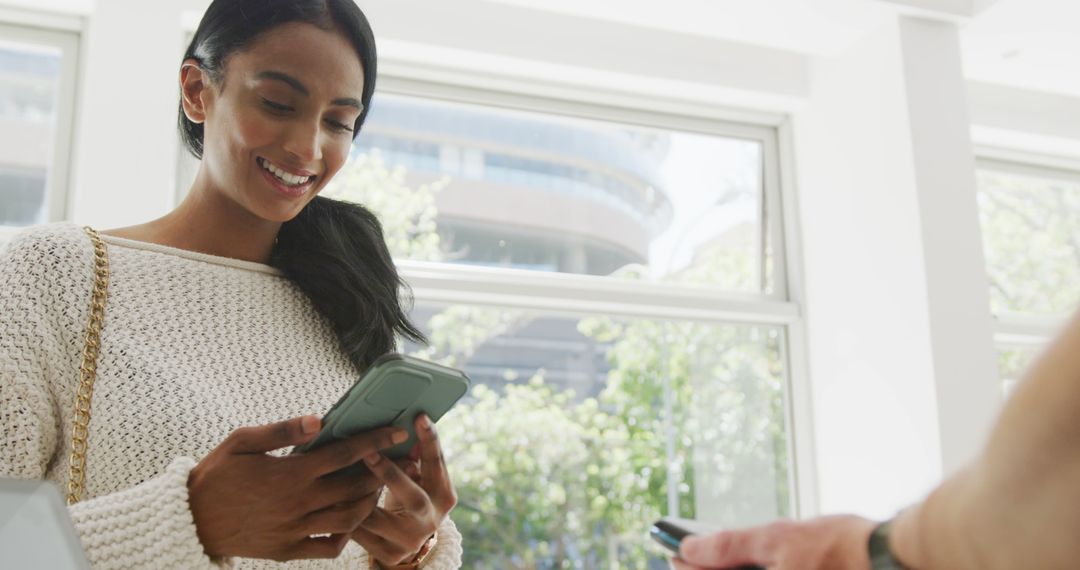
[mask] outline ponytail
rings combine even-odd
[[[406,284],[400,279],[384,239],[381,226],[375,215],[361,205],[316,196],[294,219],[283,224],[271,255],[270,264],[281,270],[305,292],[317,310],[329,320],[339,340],[340,347],[360,369],[367,368],[377,357],[394,350],[397,335],[424,344],[426,338],[410,321],[407,314],[411,300]]]

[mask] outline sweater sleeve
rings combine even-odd
[[[463,545],[463,538],[455,523],[447,516],[437,530],[437,541],[432,551],[421,567],[426,570],[456,570],[462,567]],[[388,492],[381,495],[379,501],[379,507],[384,506]],[[368,568],[369,564],[364,564],[361,568]],[[365,551],[365,562],[367,555]]]
[[[448,516],[438,528],[438,539],[434,548],[428,559],[424,563],[422,567],[428,570],[456,570],[461,568],[463,551],[461,534],[452,520]]]
[[[0,475],[26,479],[43,479],[57,465],[66,449],[61,411],[72,403],[81,343],[79,321],[88,309],[75,306],[77,298],[87,303],[92,282],[91,259],[82,260],[76,245],[53,239],[54,231],[36,229],[19,234],[0,254]],[[135,486],[78,503],[69,509],[78,534],[93,568],[159,567],[164,568],[208,568],[217,565],[202,551],[188,503],[187,476],[195,461],[179,457],[161,474]]]
[[[421,567],[424,570],[459,570],[462,565],[462,536],[454,523],[448,516],[439,527],[437,531],[438,539],[435,546]],[[352,540],[337,560],[335,566],[341,565],[346,568],[358,570],[368,570],[370,566],[368,554],[358,543]],[[315,568],[309,564],[313,561],[294,561],[286,564],[291,568]],[[319,568],[327,568],[325,564]]]

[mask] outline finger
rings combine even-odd
[[[350,534],[340,534],[322,537],[307,537],[288,550],[285,559],[315,559],[319,558],[328,559],[337,558],[348,543]]]
[[[316,480],[312,491],[306,493],[304,505],[309,512],[317,511],[341,503],[346,503],[359,500],[378,491],[383,485],[382,481],[369,472],[359,477],[353,474],[343,472],[328,475]]]
[[[677,558],[671,560],[671,567],[675,570],[705,570],[699,567],[689,564]]]
[[[372,472],[383,481],[388,489],[394,494],[395,498],[407,511],[419,511],[429,507],[431,502],[426,491],[419,485],[413,481],[392,461],[388,460],[378,453],[374,453],[364,458],[364,462]]]
[[[416,421],[416,431],[419,442],[417,446],[421,448],[421,485],[431,497],[434,504],[445,513],[450,511],[456,503],[456,495],[451,483],[438,435],[433,423],[426,414],[421,414]]]
[[[225,442],[233,453],[264,453],[290,446],[303,444],[315,437],[321,426],[321,420],[318,416],[308,415],[266,425],[238,428],[231,433]]]
[[[770,556],[764,547],[766,543],[765,539],[766,527],[754,529],[718,532],[713,534],[691,535],[681,541],[679,556],[684,562],[707,568],[723,568],[757,564],[765,566]]]
[[[420,468],[419,461],[408,457],[394,460],[394,462],[410,479],[419,484],[420,482]]]
[[[388,449],[408,439],[408,433],[404,430],[387,427],[376,429],[329,444],[305,454],[303,461],[310,466],[313,473],[319,476],[332,473],[361,461],[364,457],[384,449]]]
[[[341,503],[325,509],[308,514],[300,522],[300,527],[305,536],[321,534],[341,534],[350,535],[364,520],[370,516],[378,501],[378,493],[372,493],[358,500],[347,503]]]
[[[362,525],[353,532],[352,537],[357,542],[367,551],[369,556],[387,564],[394,565],[405,562],[406,557],[412,554],[403,547],[392,542],[370,530]]]
[[[381,507],[376,507],[366,519],[362,521],[360,527],[397,545],[403,546],[407,550],[415,552],[421,548],[424,542],[438,530],[438,526],[428,526],[432,523],[422,522],[430,519],[420,518],[408,520]]]

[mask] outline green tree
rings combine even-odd
[[[1066,180],[1033,178],[989,171],[979,173],[979,208],[984,248],[991,290],[991,309],[995,314],[1022,313],[1041,315],[1060,315],[1072,311],[1080,300],[1080,221],[1080,184]]]
[[[448,183],[445,179],[432,184],[411,188],[405,183],[406,171],[403,167],[390,168],[377,150],[367,155],[360,155],[348,163],[323,192],[326,197],[362,204],[372,211],[381,221],[389,250],[396,259],[436,261],[444,258],[436,225],[437,215],[435,196]]]
[[[607,387],[598,398],[579,398],[570,390],[559,390],[544,381],[541,369],[529,381],[510,383],[503,392],[476,385],[467,399],[439,423],[459,498],[459,506],[452,515],[465,537],[465,567],[483,569],[596,568],[645,568],[663,555],[644,535],[648,523],[667,512],[667,422],[662,413],[663,378],[670,381],[675,400],[676,473],[682,516],[694,515],[696,493],[719,494],[728,512],[718,514],[725,519],[742,520],[760,506],[760,497],[741,492],[744,488],[767,489],[783,513],[788,503],[780,336],[774,328],[715,326],[686,322],[623,321],[597,317],[580,320],[579,331],[607,347],[610,366]],[[381,218],[391,251],[399,259],[444,260],[436,224],[435,195],[445,183],[409,188],[402,168],[389,169],[377,154],[357,158],[336,180],[328,195],[365,204]],[[479,347],[530,322],[532,316],[524,312],[453,305],[439,312],[426,323],[431,343],[416,354],[456,366],[463,366]],[[676,277],[682,281],[711,282],[719,277],[738,285],[748,281],[752,260],[732,256],[748,255],[746,248],[717,248]],[[706,487],[694,479],[696,470],[708,474]],[[776,485],[761,482],[765,472],[772,473]]]

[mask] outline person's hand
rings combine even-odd
[[[419,415],[415,424],[418,442],[411,456],[420,460],[418,477],[410,476],[411,465],[403,469],[376,452],[363,458],[370,470],[384,482],[389,493],[384,507],[374,509],[371,514],[351,536],[363,546],[368,553],[383,566],[392,566],[408,562],[419,552],[457,502],[456,493],[450,481],[443,455],[434,426],[427,415]]]
[[[371,474],[342,473],[337,471],[356,463],[364,457],[403,442],[408,434],[403,430],[382,428],[323,446],[307,453],[275,457],[266,452],[308,442],[316,436],[321,426],[318,416],[305,416],[274,424],[237,429],[192,470],[188,481],[190,505],[199,538],[206,553],[212,557],[237,556],[281,561],[305,558],[336,558],[347,544],[351,534],[375,507],[383,481]]]
[[[751,529],[727,531],[686,537],[681,544],[679,557],[671,562],[676,570],[713,570],[735,568],[745,565],[756,565],[772,570],[869,570],[868,539],[877,523],[859,517],[843,515],[818,518],[803,522],[782,521]]]

